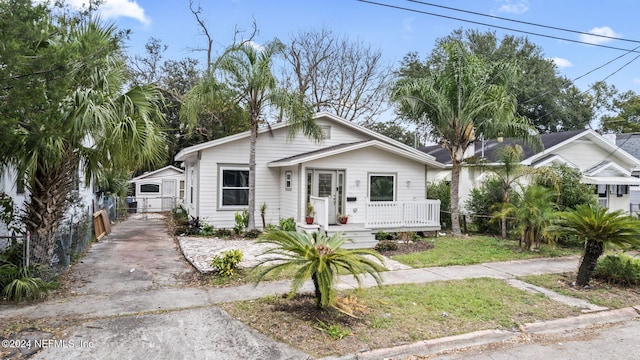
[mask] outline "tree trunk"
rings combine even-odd
[[[584,253],[578,272],[576,279],[576,286],[583,287],[589,284],[593,270],[594,270],[597,263],[599,257],[603,254],[604,250],[604,243],[599,241],[593,240],[587,240],[585,247]]]
[[[507,225],[506,216],[503,215],[501,218],[501,231],[502,239],[506,239],[507,237]]]
[[[256,146],[258,134],[258,114],[251,113],[251,132],[250,143],[249,166],[249,180],[248,221],[247,230],[251,230],[255,229],[255,191],[256,153]]]
[[[460,170],[461,166],[460,162],[453,158],[452,167],[451,178],[450,197],[451,205],[450,203],[451,216],[452,232],[454,236],[461,236],[461,231],[459,219],[459,188]]]
[[[25,203],[25,213],[23,218],[27,231],[31,234],[30,247],[30,259],[32,263],[50,266],[55,248],[55,234],[61,223],[68,205],[67,197],[73,188],[73,182],[77,177],[76,169],[72,160],[66,160],[57,166],[45,165],[38,165],[33,182],[26,184],[30,194],[29,198]]]
[[[313,273],[312,276],[312,280],[314,285],[315,291],[315,296],[316,304],[317,308],[322,309],[322,304],[321,300],[322,296],[317,277],[317,273]]]

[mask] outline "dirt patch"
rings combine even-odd
[[[411,241],[407,242],[401,241],[394,241],[398,247],[396,250],[380,251],[381,254],[385,256],[391,256],[411,253],[416,252],[426,251],[434,248],[433,243],[425,241]]]

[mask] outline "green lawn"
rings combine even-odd
[[[503,240],[492,237],[482,236],[456,238],[452,237],[443,237],[423,240],[433,242],[434,248],[427,251],[393,256],[392,259],[416,268],[425,267],[459,265],[467,265],[488,262],[550,257],[555,257],[575,255],[580,255],[582,248],[566,248],[550,245],[543,245],[539,252],[520,250],[517,241],[509,240]]]
[[[315,309],[312,297],[299,296],[292,299],[276,296],[255,300],[218,304],[234,317],[273,338],[289,344],[315,356],[343,355],[356,352],[362,349],[376,349],[486,329],[513,329],[524,323],[567,317],[578,314],[579,310],[549,299],[539,294],[533,294],[516,289],[497,279],[482,278],[420,284],[411,284],[362,289],[348,293],[355,297],[349,302],[356,305],[355,317],[347,316],[333,309],[321,311]]]

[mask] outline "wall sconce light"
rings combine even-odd
[[[409,180],[406,181],[407,188],[409,188],[411,184],[411,181]]]
[[[358,179],[355,181],[356,187],[359,187],[360,185],[360,180]]]

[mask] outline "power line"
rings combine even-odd
[[[497,16],[489,15],[477,12],[430,3],[422,1],[414,0],[406,0],[406,1],[420,4],[428,6],[436,7],[475,15],[496,19],[533,26],[562,31],[601,38],[636,43],[640,43],[640,40],[634,40],[615,37],[605,35],[595,34],[553,26],[545,25],[537,23],[530,22],[518,20]]]
[[[595,44],[577,40],[559,37],[557,36],[542,34],[524,30],[520,30],[512,28],[469,20],[456,17],[433,13],[425,11],[404,7],[367,0],[356,0],[356,1],[373,5],[390,8],[411,12],[444,18],[459,21],[505,30],[543,37],[570,42],[593,46],[628,52],[640,53],[640,51],[633,50],[600,44]]]

